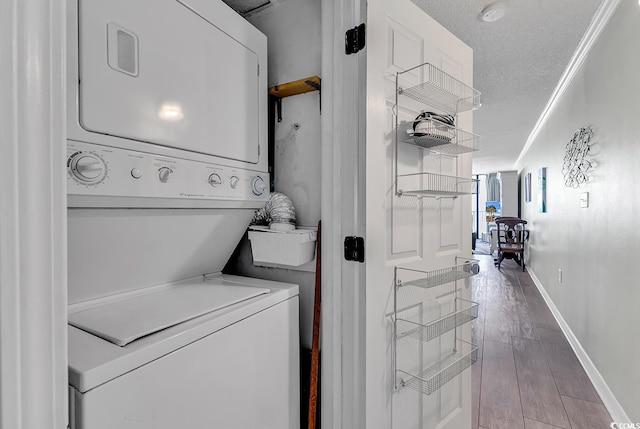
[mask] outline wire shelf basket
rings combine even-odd
[[[408,387],[428,395],[430,395],[439,389],[477,361],[478,355],[478,346],[459,339],[457,339],[455,349],[437,363],[425,369],[418,374],[414,374],[398,369],[397,372],[401,379],[401,385]]]
[[[477,180],[473,179],[429,173],[421,173],[397,174],[397,195],[423,196],[438,197],[455,197],[463,195],[470,195],[475,191]],[[419,178],[421,183],[417,189],[404,190],[402,186],[403,182],[403,178]],[[411,183],[415,185],[415,179]]]
[[[400,315],[396,320],[396,337],[399,339],[408,336],[426,342],[438,337],[456,328],[477,318],[478,312],[479,304],[475,302],[466,300],[460,298],[456,298],[456,306],[457,310],[427,324],[422,324],[409,320],[403,319]]]
[[[398,87],[398,96],[409,99],[403,103],[411,104],[411,100],[419,105],[429,105],[450,113],[458,113],[476,109],[480,107],[480,92],[474,89],[429,63],[426,63],[397,73],[397,77],[400,78],[402,74],[409,72],[415,72],[416,69],[422,68],[423,74],[423,82],[417,85],[406,88]]]
[[[430,271],[423,271],[398,267],[396,269],[396,283],[398,290],[403,287],[410,286],[414,286],[422,288],[430,288],[473,276],[479,272],[479,266],[477,260],[470,260],[465,263]],[[412,277],[420,276],[416,279],[406,280],[402,279],[403,275],[408,275]]]
[[[400,140],[404,143],[430,150],[439,154],[454,155],[458,155],[479,150],[478,149],[479,136],[475,134],[465,131],[431,118],[427,118],[420,121],[420,133],[415,133],[411,130],[407,130],[407,136],[400,136]]]

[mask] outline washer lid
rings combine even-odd
[[[120,346],[124,346],[137,339],[202,315],[252,298],[264,294],[270,293],[270,289],[257,287],[235,285],[231,286],[200,284],[185,284],[158,291],[152,293],[94,307],[69,314],[69,324]]]

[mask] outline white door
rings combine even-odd
[[[469,48],[408,0],[384,1],[369,1],[367,5],[366,164],[366,308],[366,428],[402,429],[421,428],[465,429],[471,426],[471,378],[469,368],[428,395],[400,385],[400,378],[394,370],[394,334],[391,314],[394,307],[394,267],[430,271],[456,265],[456,256],[469,257],[471,253],[471,197],[467,195],[454,198],[419,198],[407,195],[397,196],[394,191],[395,173],[394,110],[402,121],[412,122],[422,109],[444,114],[438,108],[403,105],[395,109],[396,73],[427,62],[471,86],[473,55]],[[471,155],[439,156],[420,148],[399,144],[397,167],[399,174],[428,173],[471,178]],[[405,369],[418,372],[433,365],[453,351],[455,338],[470,339],[470,328],[467,324],[431,340],[412,345],[398,347],[397,365]],[[469,279],[423,290],[412,309],[406,302],[397,310],[410,313],[426,323],[453,311],[455,287],[459,297],[470,299]],[[425,68],[402,74],[399,84],[405,89],[429,79]],[[472,113],[464,113],[457,116],[456,126],[470,131],[472,127]],[[417,175],[405,180],[404,187],[425,185],[426,176]]]

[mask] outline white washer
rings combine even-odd
[[[69,360],[71,427],[92,429],[145,428],[163,429],[212,427],[229,429],[266,428],[278,429],[299,427],[298,324],[298,286],[225,275],[211,278],[204,277],[136,292],[124,297],[106,298],[74,306],[70,309]],[[149,334],[151,330],[174,324],[168,328]]]

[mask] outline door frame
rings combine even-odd
[[[2,144],[0,163],[0,427],[10,429],[49,428],[68,428],[67,383],[67,269],[66,234],[66,179],[64,165],[66,157],[66,113],[65,80],[66,13],[64,2],[11,0],[0,3],[0,50],[4,58],[13,60],[0,62],[0,93],[4,95],[0,108],[0,131]]]
[[[66,194],[64,170],[66,109],[65,102],[65,75],[66,17],[64,4],[53,6],[47,3],[12,0],[2,5],[0,47],[15,61],[1,64],[3,94],[12,94],[10,101],[4,100],[0,117],[3,140],[9,141],[0,163],[0,233],[2,240],[0,251],[0,327],[2,334],[0,353],[0,427],[19,429],[33,427],[68,427],[67,403],[66,236]],[[365,385],[364,380],[364,266],[341,258],[344,235],[364,235],[363,197],[364,169],[364,95],[365,51],[349,57],[344,54],[344,31],[366,20],[365,0],[322,0],[322,74],[324,82],[322,129],[322,217],[325,222],[323,230],[323,265],[322,374],[322,419],[329,428],[364,428]],[[37,57],[43,68],[35,69],[29,61]],[[342,183],[353,178],[352,186],[347,189]],[[40,172],[24,180],[26,172]]]
[[[322,133],[321,168],[321,217],[323,221],[322,236],[322,313],[321,330],[322,356],[321,360],[322,378],[321,414],[323,425],[337,429],[360,429],[365,427],[365,337],[365,264],[344,260],[343,243],[345,236],[365,236],[365,184],[366,48],[354,55],[345,55],[344,32],[366,21],[366,0],[322,0],[322,78],[323,82],[321,127]]]

